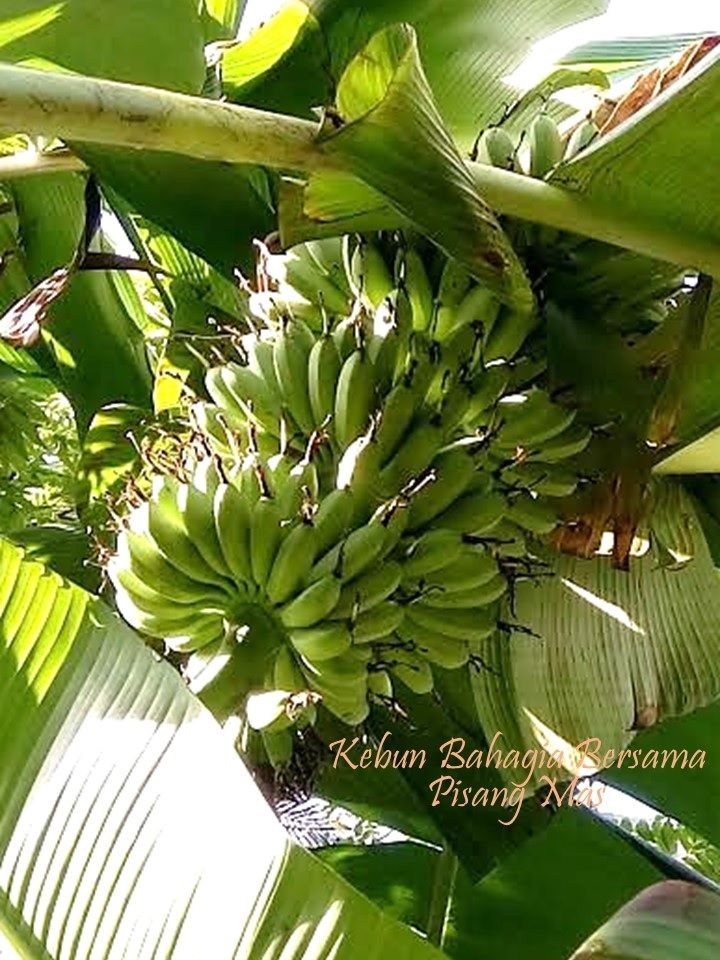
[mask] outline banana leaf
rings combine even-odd
[[[315,857],[291,843],[220,729],[168,664],[158,662],[135,634],[99,601],[32,561],[4,540],[0,545],[0,932],[24,958],[111,956],[192,958],[325,957],[366,956],[369,930],[376,955],[418,958],[440,956],[409,929],[383,913]]]
[[[720,48],[716,48],[682,77],[609,133],[592,144],[575,159],[558,165],[550,181],[582,194],[585,201],[597,208],[622,210],[627,221],[645,225],[649,228],[674,230],[677,240],[676,263],[690,267],[685,248],[692,239],[715,245],[720,239],[720,188],[715,178],[706,174],[714,159],[720,121]]]
[[[622,749],[632,741],[635,731],[650,728],[664,719],[690,713],[720,697],[720,608],[716,571],[690,497],[680,487],[670,487],[662,524],[657,510],[652,535],[653,549],[632,559],[629,572],[615,570],[606,557],[585,560],[562,556],[549,557],[551,577],[516,585],[515,631],[493,637],[482,656],[496,671],[474,673],[472,682],[479,714],[488,738],[498,729],[521,751],[548,745],[551,753],[596,737],[604,751]],[[657,542],[667,545],[667,557]]]
[[[264,47],[276,50],[264,71],[252,73],[246,66],[246,82],[240,79],[243,61],[257,65],[258,36],[227,52],[228,66],[227,91],[233,101],[308,117],[313,107],[326,105],[333,100],[334,87],[348,63],[374,34],[393,23],[408,22],[417,30],[421,60],[440,111],[457,143],[468,150],[481,127],[498,120],[514,94],[503,80],[521,63],[535,42],[564,27],[602,12],[607,4],[602,0],[538,0],[522,3],[517,0],[456,0],[451,4],[439,4],[433,0],[376,0],[358,5],[342,0],[309,0],[307,17],[293,33],[281,25],[282,12],[264,26]]]
[[[462,867],[458,870],[452,892],[442,950],[455,960],[495,960],[499,957],[531,957],[535,960],[557,960],[568,955],[592,930],[644,886],[660,879],[660,873],[583,812],[563,809],[549,827],[513,853],[479,883],[473,883]],[[415,844],[404,843],[354,848],[342,847],[324,849],[319,855],[385,911],[422,930],[428,921],[432,888],[427,873],[437,866],[438,851]]]

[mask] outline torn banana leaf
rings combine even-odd
[[[500,299],[518,309],[530,309],[533,301],[527,276],[494,214],[480,197],[470,175],[437,110],[421,65],[414,30],[408,25],[394,25],[376,34],[364,50],[350,63],[337,88],[336,111],[327,117],[318,138],[325,154],[373,188],[477,278],[487,283]]]
[[[679,486],[666,481],[662,496],[657,497],[643,556],[633,556],[628,573],[614,569],[606,556],[588,560],[553,556],[550,578],[516,584],[515,618],[508,633],[501,632],[489,641],[482,657],[496,672],[477,672],[472,679],[477,708],[486,733],[501,730],[513,747],[565,752],[590,737],[601,741],[603,751],[627,747],[637,730],[651,727],[665,718],[686,714],[711,702],[720,695],[720,602],[717,589],[717,575],[690,496]]]

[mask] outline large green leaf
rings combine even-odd
[[[602,778],[696,830],[716,845],[720,845],[720,809],[717,803],[707,801],[720,792],[720,770],[716,761],[720,747],[720,704],[715,703],[685,716],[666,720],[654,729],[640,733],[632,745],[633,750],[641,750],[638,763],[633,763],[632,758],[607,770]],[[697,762],[690,768],[690,760],[697,751],[706,751],[706,756],[702,766]],[[661,765],[663,751],[678,751],[677,760],[673,763],[674,754],[669,753],[665,766]]]
[[[481,126],[497,120],[513,95],[503,80],[522,61],[536,41],[570,24],[602,12],[605,0],[489,0],[456,0],[451,4],[428,0],[371,0],[360,5],[342,0],[312,0],[307,4],[313,16],[296,34],[291,45],[272,63],[262,76],[254,75],[245,86],[238,82],[239,65],[243,58],[243,46],[228,54],[230,64],[229,91],[235,101],[308,116],[312,107],[330,103],[333,82],[337,82],[347,64],[375,33],[392,23],[409,22],[417,29],[422,61],[439,108],[454,137],[464,147],[470,147]],[[318,51],[323,48],[322,72],[318,72]],[[263,29],[281,33],[272,21]],[[278,52],[288,38],[276,39]],[[318,44],[318,34],[322,37],[323,47]]]
[[[194,92],[200,89],[205,73],[199,12],[197,0],[126,0],[122,3],[99,3],[95,0],[4,0],[0,16],[0,60],[13,63],[29,60],[40,60],[80,73]]]
[[[443,950],[456,960],[495,960],[500,957],[531,957],[535,960],[561,960],[613,911],[644,886],[660,878],[658,873],[624,844],[584,814],[564,809],[549,828],[518,850],[475,886],[461,868],[456,875]],[[407,922],[423,929],[428,917],[431,888],[429,875],[436,866],[439,854],[430,848],[406,843],[356,848],[329,848],[322,853],[323,858],[384,910]]]
[[[574,746],[591,737],[600,739],[603,750],[620,749],[632,739],[633,731],[704,706],[720,696],[720,599],[715,568],[689,496],[677,487],[665,487],[666,509],[656,511],[654,533],[661,538],[646,555],[632,558],[629,572],[614,569],[607,557],[585,560],[558,555],[552,559],[552,578],[518,585],[516,593],[517,624],[532,631],[493,638],[484,657],[496,668],[496,674],[482,672],[472,677],[478,708],[486,733],[498,729],[517,747],[563,749],[562,741]],[[661,543],[681,561],[693,557],[680,569],[673,569],[672,554],[662,554]]]
[[[627,219],[651,228],[674,231],[678,238],[677,263],[685,261],[684,247],[690,240],[717,244],[720,238],[720,184],[706,173],[714,158],[720,123],[720,49],[716,49],[683,77],[606,136],[598,140],[574,160],[559,166],[551,178],[553,182],[582,193],[585,200],[596,207],[621,210]]]
[[[528,931],[532,931],[532,960],[556,960],[567,955],[592,929],[639,889],[659,878],[659,874],[625,845],[584,814],[564,809],[550,828],[531,840],[477,885],[471,908],[473,929],[482,931],[482,958],[526,956],[528,945]],[[460,936],[464,926],[458,917],[457,926]]]
[[[367,955],[367,932],[372,931],[375,955],[413,959],[439,955],[407,928],[382,913],[321,862],[289,841],[219,728],[167,664],[156,662],[138,638],[98,601],[23,557],[17,549],[0,541],[0,929],[24,958],[95,957],[254,958],[273,956],[350,958]]]

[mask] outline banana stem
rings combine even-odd
[[[579,234],[624,248],[656,259],[694,268],[712,276],[720,276],[720,244],[664,227],[655,223],[644,223],[635,218],[628,218],[614,208],[601,208],[591,203],[580,194],[543,181],[483,164],[471,162],[469,168],[481,195],[496,212]]]
[[[428,941],[442,949],[445,937],[458,866],[458,859],[447,844],[443,849],[438,860],[434,873],[433,884],[426,928],[426,933]]]
[[[74,75],[3,65],[0,69],[0,127],[35,135],[57,137],[69,143],[105,145],[178,154],[211,161],[260,165],[286,171],[315,172],[340,169],[316,140],[317,125],[310,121],[163,90]],[[579,194],[550,183],[470,161],[468,167],[484,200],[499,213],[592,237],[663,261],[693,267],[712,276],[720,276],[720,244],[625,215],[619,210],[594,205]],[[62,159],[20,160],[13,157],[0,161],[0,180],[68,165],[77,170],[77,160],[66,155]],[[401,225],[401,215],[389,208],[378,211],[378,228]],[[343,232],[343,223],[336,223],[336,232]],[[355,220],[347,229],[357,229]]]
[[[319,170],[330,165],[314,141],[318,125],[309,121],[163,90],[69,74],[53,73],[3,64],[0,68],[0,126],[28,134],[62,138],[66,142],[88,143],[176,153],[207,160],[257,164],[289,170]]]

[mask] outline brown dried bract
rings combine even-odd
[[[47,321],[47,314],[51,305],[66,289],[72,275],[72,270],[66,266],[58,269],[43,280],[24,297],[13,305],[0,320],[0,338],[18,348],[29,348],[39,340],[43,324]]]
[[[680,79],[720,43],[720,36],[712,35],[701,39],[688,46],[665,68],[657,66],[638,78],[628,92],[621,99],[607,98],[603,99],[594,112],[593,118],[600,130],[601,135],[606,134],[630,117]]]
[[[593,489],[591,500],[575,515],[567,516],[564,522],[553,532],[552,541],[556,549],[565,554],[586,559],[592,558],[599,551],[604,531],[613,531],[612,565],[617,569],[628,571],[633,541],[645,509],[646,477],[628,472],[609,477]]]

